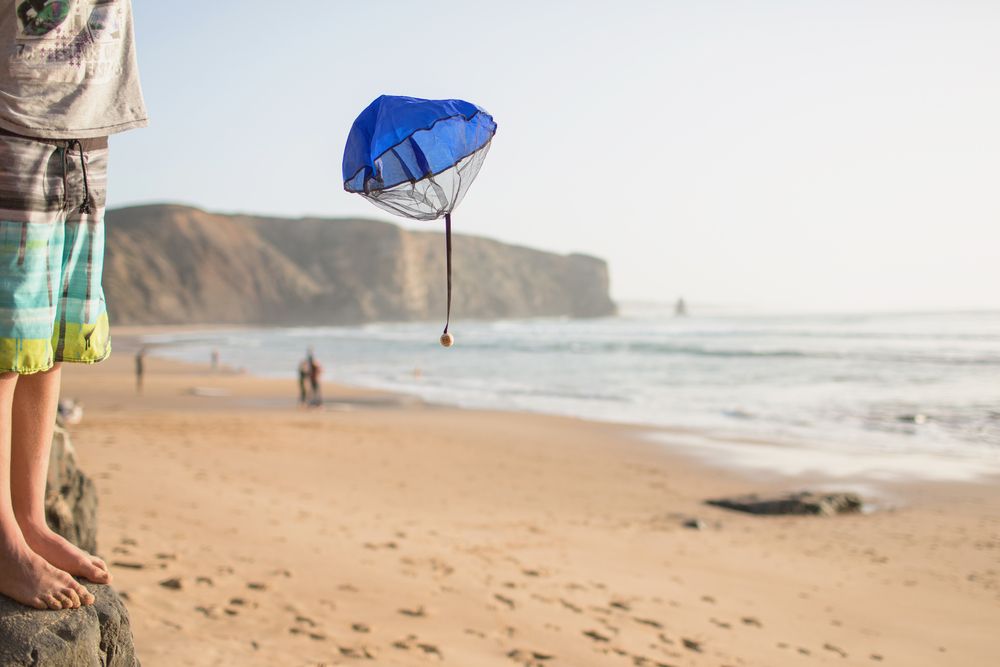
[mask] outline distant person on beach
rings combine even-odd
[[[211,369],[213,372],[217,371],[219,363],[219,355],[218,350],[213,348],[211,352],[210,358],[211,364]]]
[[[315,358],[312,348],[308,348],[307,360],[309,375],[309,379],[311,394],[309,405],[318,406],[322,404],[321,387],[320,380],[322,372],[322,367]]]
[[[131,0],[28,0],[6,3],[0,17],[0,147],[0,233],[5,241],[0,247],[0,384],[0,571],[0,593],[22,604],[41,609],[66,609],[94,603],[94,596],[74,576],[103,584],[112,581],[106,563],[55,534],[46,524],[44,496],[63,362],[96,363],[110,353],[110,334],[102,282],[108,144],[107,136],[147,124],[135,55]]]
[[[145,348],[141,348],[137,353],[135,357],[136,393],[141,395],[143,388],[144,364]]]
[[[298,366],[299,401],[300,406],[306,406],[308,403],[308,398],[307,383],[310,377],[310,366],[307,359],[303,359]]]

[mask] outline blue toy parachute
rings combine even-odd
[[[343,160],[344,190],[361,195],[376,205],[395,214],[418,220],[433,220],[445,216],[448,286],[448,322],[451,308],[451,212],[463,198],[484,162],[497,126],[493,119],[484,109],[463,100],[430,100],[408,97],[383,95],[372,102],[356,119],[348,137]],[[453,341],[446,322],[441,341],[447,347]]]

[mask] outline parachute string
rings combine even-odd
[[[445,214],[446,258],[447,286],[447,306],[446,323],[443,333],[447,335],[450,322],[450,314],[452,299],[452,265],[451,218],[451,213]]]

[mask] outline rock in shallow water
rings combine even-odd
[[[826,493],[800,492],[781,496],[762,497],[756,494],[708,500],[707,504],[748,513],[766,515],[829,515],[861,512],[863,505],[861,498],[855,493]]]
[[[76,609],[56,611],[31,609],[0,594],[0,667],[134,667],[140,665],[135,654],[128,613],[120,597],[111,587],[84,582],[96,598],[95,605]]]

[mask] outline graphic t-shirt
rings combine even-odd
[[[104,136],[147,124],[146,113],[141,91],[136,60],[130,0],[0,0],[0,128],[23,135],[60,139],[74,139]]]

